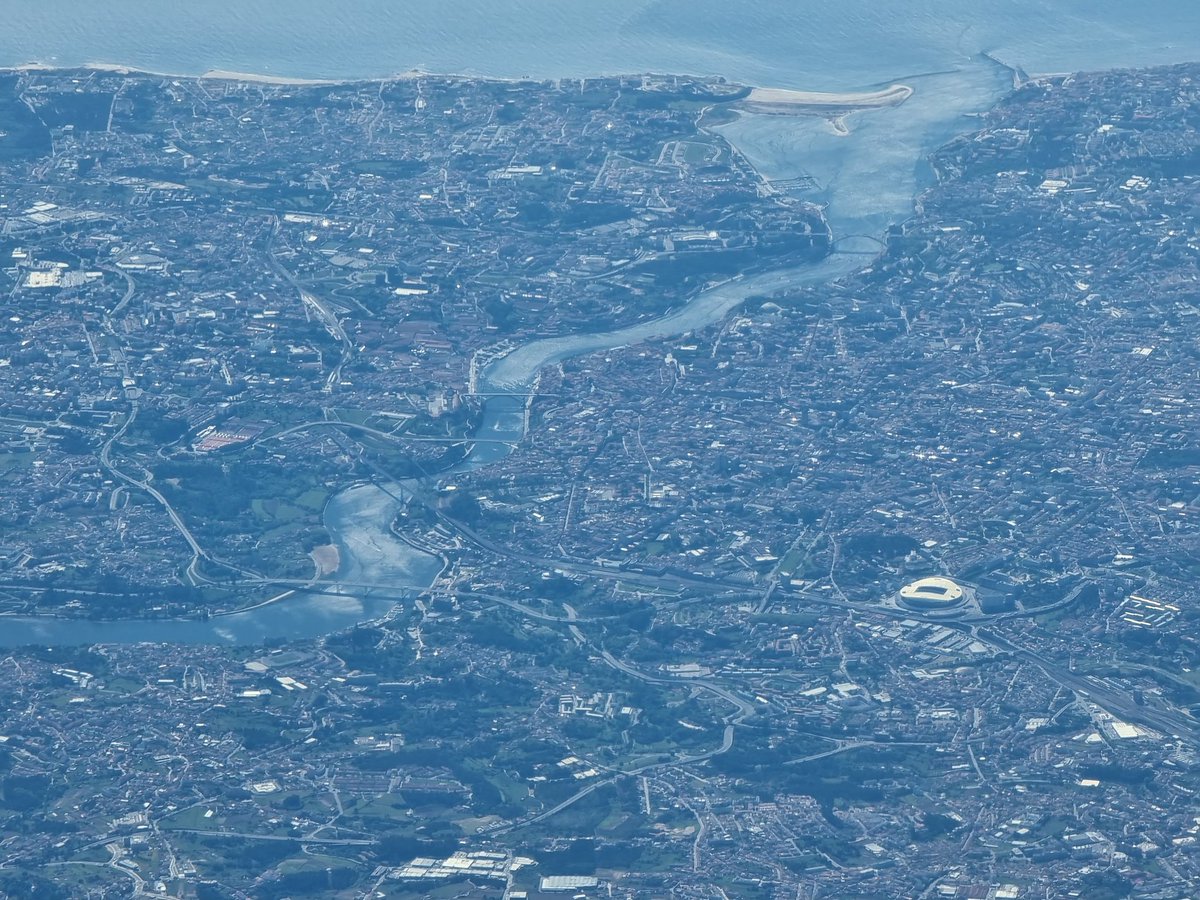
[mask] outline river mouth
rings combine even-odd
[[[972,129],[971,116],[985,112],[1011,89],[1011,72],[981,57],[954,71],[903,79],[915,92],[898,106],[858,111],[844,117],[844,128],[835,128],[823,117],[748,115],[716,128],[767,180],[804,183],[800,196],[824,204],[837,249],[816,263],[734,278],[701,293],[663,316],[614,330],[532,340],[491,363],[479,379],[484,390],[510,393],[488,398],[475,437],[479,439],[464,460],[444,474],[477,469],[504,458],[524,435],[524,398],[542,367],[584,354],[688,334],[718,322],[748,299],[831,282],[869,265],[888,226],[910,216],[914,197],[931,182],[924,157],[955,135]],[[98,622],[50,617],[4,617],[0,646],[156,643],[253,645],[268,640],[310,640],[385,616],[396,603],[429,587],[443,566],[440,558],[404,543],[390,529],[402,502],[404,483],[377,486],[359,483],[340,491],[326,506],[325,525],[339,547],[343,567],[322,593],[298,592],[279,602],[207,620],[129,620]]]

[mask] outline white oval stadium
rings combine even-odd
[[[964,589],[951,579],[939,576],[933,576],[916,580],[902,587],[899,593],[899,600],[904,605],[918,609],[941,610],[950,609],[961,605],[965,600]]]

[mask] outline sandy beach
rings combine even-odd
[[[198,77],[202,79],[234,81],[278,85],[295,86],[328,85],[342,83],[336,80],[293,78],[278,76],[213,69]]]
[[[303,78],[219,69],[212,69],[200,74],[156,71],[120,64],[100,62],[90,62],[76,66],[63,66],[35,61],[14,66],[0,67],[0,72],[35,72],[56,73],[66,71],[92,71],[125,75],[136,75],[185,80],[216,80],[282,86],[314,86],[352,84],[367,81],[374,82],[405,81],[426,78],[473,81],[488,81],[510,83],[520,83],[529,79],[473,75],[462,73],[437,73],[416,69],[364,79],[335,79]]]
[[[314,547],[310,554],[317,568],[320,577],[336,573],[340,566],[340,554],[336,543]]]
[[[201,79],[233,81],[288,86],[305,86],[339,84],[348,82],[332,79],[295,78],[265,74],[241,72],[217,69],[210,70],[202,74],[191,74],[151,71],[114,63],[90,62],[77,67],[64,67],[36,62],[31,62],[16,66],[8,67],[0,71],[25,72],[41,72],[52,73],[67,70],[93,71],[125,75],[138,75],[191,80]],[[412,77],[408,72],[396,78]]]
[[[900,105],[914,93],[913,88],[902,84],[894,84],[885,88],[867,92],[828,93],[766,88],[754,88],[746,98],[737,102],[736,106],[750,112],[783,115],[802,115],[847,113],[857,110],[875,109]]]

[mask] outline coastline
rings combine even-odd
[[[459,72],[434,72],[416,68],[384,75],[359,78],[309,78],[215,68],[198,74],[152,70],[124,64],[98,61],[73,66],[31,61],[23,64],[0,66],[0,73],[42,73],[50,75],[72,72],[96,72],[108,74],[202,81],[224,81],[279,86],[330,86],[395,82],[425,78],[511,84],[525,83],[540,84],[560,80],[474,74]],[[779,111],[796,114],[876,109],[901,104],[913,93],[913,88],[903,84],[894,83],[882,88],[830,92],[743,85],[750,88],[749,96],[730,105],[752,112],[772,112],[765,107],[779,107]],[[725,77],[713,74],[645,72],[598,73],[570,80],[673,76],[701,80]],[[762,105],[764,109],[753,109],[750,105]]]
[[[110,74],[191,80],[229,81],[280,86],[330,86],[380,83],[428,78],[503,83],[543,83],[555,80],[486,75],[457,72],[434,72],[417,68],[368,77],[348,78],[313,78],[239,71],[216,68],[200,73],[169,72],[110,62],[88,62],[77,65],[63,65],[31,61],[14,65],[0,65],[0,74],[32,72],[48,74],[61,74],[71,72],[98,72]],[[618,75],[594,75],[587,78],[621,77]]]
[[[76,66],[66,66],[34,62],[29,62],[18,65],[0,67],[0,73],[29,73],[60,74],[74,71],[93,72],[131,76],[142,76],[194,80],[221,80],[268,84],[283,86],[306,86],[348,84],[356,82],[347,80],[301,78],[257,73],[247,73],[229,70],[213,69],[200,74],[154,71],[117,63],[89,62]]]
[[[216,69],[212,69],[197,78],[201,80],[221,80],[292,86],[330,85],[340,83],[330,80],[294,78]]]

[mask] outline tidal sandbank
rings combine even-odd
[[[753,88],[748,96],[736,104],[737,108],[753,113],[779,115],[830,115],[860,110],[877,109],[896,106],[907,100],[915,92],[912,87],[902,84],[895,84],[874,91],[829,93],[769,88]]]

